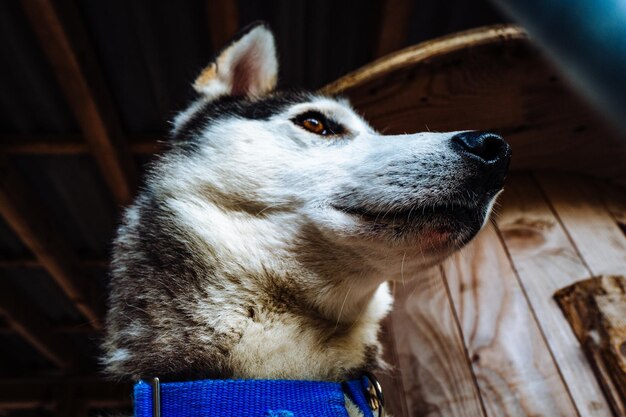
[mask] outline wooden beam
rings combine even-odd
[[[22,0],[22,5],[41,46],[54,70],[56,77],[70,107],[73,112],[105,179],[118,203],[124,205],[130,203],[136,184],[136,170],[126,144],[123,139],[120,124],[107,91],[81,22],[78,12],[70,1],[34,0]]]
[[[67,378],[49,377],[51,378],[32,378],[6,379],[0,380],[0,410],[45,408],[50,410],[56,406],[60,393],[66,390],[71,390],[76,398],[81,398],[88,408],[122,408],[131,406],[132,385],[127,383],[116,383],[95,377]]]
[[[234,37],[239,27],[239,17],[238,8],[236,0],[207,0],[207,5],[208,21],[211,43],[214,51],[218,51],[230,40]]]
[[[34,269],[43,267],[37,259],[31,258],[15,258],[11,259],[5,258],[0,258],[0,269],[5,268],[21,268]],[[108,268],[109,264],[108,260],[102,259],[82,259],[77,261],[82,268]]]
[[[375,44],[374,57],[380,57],[400,49],[406,45],[410,21],[412,16],[413,6],[414,2],[410,0],[383,0],[381,20],[378,37]]]
[[[73,334],[96,335],[100,332],[95,329],[88,323],[62,323],[60,324],[50,325],[49,329],[51,333],[56,334]],[[16,330],[11,326],[8,320],[4,320],[3,322],[0,322],[0,335],[7,334],[15,334]],[[2,316],[1,312],[0,316]]]
[[[64,342],[60,336],[51,331],[51,325],[49,321],[18,288],[6,279],[0,278],[0,312],[3,316],[8,326],[22,337],[39,352],[57,366],[61,368],[68,368],[78,363],[78,356],[72,353],[71,346]]]
[[[76,307],[91,323],[96,328],[101,328],[101,316],[99,307],[94,300],[90,300],[89,285],[79,267],[76,256],[41,208],[43,206],[34,196],[29,193],[28,188],[8,162],[0,159],[0,213],[26,246],[31,250],[39,262],[47,271]]]
[[[78,135],[31,135],[29,136],[4,136],[0,137],[0,152],[10,155],[80,155],[90,153],[91,147],[85,142],[84,138]],[[137,135],[128,137],[128,148],[131,153],[136,154],[152,154],[161,152],[166,146],[166,140],[162,139],[165,135]]]

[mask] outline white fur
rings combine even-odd
[[[382,211],[397,205],[454,203],[454,187],[464,179],[464,171],[453,167],[463,161],[446,144],[455,133],[422,133],[413,135],[381,136],[370,127],[344,102],[320,97],[292,106],[269,120],[251,120],[227,117],[208,126],[202,134],[206,139],[198,152],[180,159],[174,156],[162,160],[167,174],[153,185],[155,194],[173,196],[167,202],[186,234],[196,242],[197,256],[216,261],[226,274],[240,277],[241,284],[253,294],[263,291],[254,278],[269,270],[280,276],[296,275],[308,303],[316,307],[323,316],[350,330],[343,336],[330,338],[323,347],[319,344],[320,334],[316,329],[303,328],[301,320],[258,313],[256,320],[251,322],[229,307],[231,300],[245,297],[238,286],[221,285],[210,301],[198,300],[195,314],[204,319],[207,327],[226,332],[233,328],[242,329],[240,338],[230,353],[235,378],[266,378],[319,379],[340,364],[347,369],[360,363],[365,345],[378,345],[377,336],[380,321],[390,309],[392,301],[386,280],[419,277],[420,272],[445,258],[454,248],[446,238],[423,240],[421,236],[397,240],[368,233],[361,218],[333,208],[338,195],[354,186],[365,200],[360,203]],[[293,116],[313,109],[324,113],[346,127],[347,133],[341,138],[321,138],[293,124]],[[416,184],[425,183],[408,192],[389,186],[378,177],[400,179],[414,175]],[[317,258],[315,271],[301,258],[307,253]],[[493,198],[487,206],[476,207],[486,218],[493,204]],[[252,202],[259,209],[252,213],[238,208]],[[459,193],[456,203],[463,204],[463,195]],[[119,352],[109,359],[114,361],[125,352]],[[442,161],[429,168],[427,162]],[[131,209],[130,222],[136,221]],[[351,408],[350,415],[359,415]],[[425,178],[442,178],[434,181]]]
[[[386,280],[418,277],[423,270],[441,261],[476,232],[419,223],[420,218],[429,219],[428,210],[443,206],[461,206],[475,211],[486,221],[494,201],[464,188],[466,176],[474,174],[462,155],[450,146],[450,139],[458,132],[384,136],[373,130],[345,101],[312,95],[264,120],[247,119],[227,114],[212,120],[198,135],[194,152],[168,153],[160,161],[149,191],[173,214],[169,227],[179,230],[197,257],[210,266],[212,276],[207,274],[205,297],[189,301],[196,319],[215,333],[197,332],[202,345],[209,345],[211,334],[237,335],[228,357],[236,378],[334,379],[343,370],[356,369],[366,361],[366,347],[380,346],[377,337],[381,319],[390,311],[392,300]],[[174,120],[174,136],[203,109],[206,103],[226,94],[239,94],[255,100],[274,89],[278,69],[273,35],[263,26],[258,26],[226,48],[196,81],[195,88],[203,96]],[[279,312],[264,298],[269,270],[283,288],[295,288],[292,297],[315,312],[316,317],[301,317],[292,311]],[[342,134],[326,138],[309,132],[293,119],[312,110],[344,127]],[[129,238],[122,233],[117,241],[133,248],[133,230],[141,221],[139,210],[141,199],[125,214]],[[112,348],[106,361],[111,369],[130,358],[128,350]],[[147,329],[138,324],[119,331],[122,336],[138,337]],[[308,319],[335,323],[335,328],[306,326]],[[379,222],[355,212],[354,208],[381,214]],[[242,306],[256,309],[254,318],[242,311]],[[386,217],[387,212],[400,212],[402,218],[397,219]],[[360,415],[353,405],[347,404],[351,417]],[[125,274],[124,262],[119,263],[115,273]]]

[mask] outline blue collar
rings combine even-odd
[[[373,387],[377,390],[376,395],[382,402],[382,396],[377,381],[369,375],[362,378],[341,383],[331,382],[288,380],[203,380],[183,382],[160,383],[156,379],[155,390],[150,382],[139,381],[134,388],[134,417],[198,417],[213,416],[262,417],[348,417],[345,405],[345,393],[361,411],[364,417],[374,417],[368,403]],[[154,408],[155,403],[161,406]],[[160,415],[156,414],[160,408]]]

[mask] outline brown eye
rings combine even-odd
[[[301,122],[302,127],[311,132],[320,135],[327,135],[326,127],[323,122],[315,118],[311,117],[303,120]]]
[[[322,136],[339,136],[345,134],[346,130],[343,126],[319,112],[315,111],[308,111],[291,119],[293,123],[310,132]]]

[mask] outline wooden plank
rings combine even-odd
[[[47,271],[80,312],[88,319],[94,328],[101,328],[101,308],[95,299],[92,299],[90,291],[91,287],[80,270],[76,256],[41,208],[43,206],[33,195],[29,193],[28,188],[7,161],[0,159],[0,213],[8,224],[22,241],[33,253],[38,261]]]
[[[622,276],[600,276],[581,281],[559,290],[555,295],[556,299],[570,323],[574,332],[583,346],[595,370],[616,415],[621,416],[626,415],[626,279]]]
[[[601,191],[595,180],[585,177],[557,174],[537,174],[536,177],[548,200],[573,242],[592,275],[621,275],[626,271],[626,237],[616,224],[615,220],[608,210],[601,196]]]
[[[42,266],[37,259],[32,258],[0,258],[0,268],[26,268],[31,269],[42,268]],[[79,259],[77,262],[84,268],[100,268],[105,269],[109,267],[109,261],[104,259]]]
[[[49,331],[54,334],[82,334],[87,335],[91,337],[98,337],[99,331],[95,329],[88,323],[76,324],[78,323],[61,323],[59,324],[50,325]],[[15,334],[16,330],[7,322],[0,322],[0,335],[5,334]],[[2,316],[0,313],[0,317]]]
[[[39,352],[57,366],[61,368],[70,368],[79,362],[79,357],[72,353],[73,349],[58,335],[51,331],[52,326],[49,321],[18,288],[7,280],[0,278],[0,312],[11,329],[22,337]]]
[[[444,264],[444,270],[459,319],[464,339],[488,416],[565,416],[570,417],[579,415],[537,324],[502,243],[493,227],[489,224],[472,243]]]
[[[412,15],[414,2],[407,0],[383,0],[382,5],[381,21],[378,36],[375,44],[374,57],[380,57],[400,49],[406,45],[409,27]]]
[[[326,94],[351,93],[363,86],[388,77],[394,72],[409,69],[423,63],[437,59],[444,59],[458,52],[491,45],[498,41],[513,45],[518,42],[523,42],[527,37],[523,30],[515,26],[506,25],[491,26],[458,33],[424,42],[377,60],[343,76],[323,87],[321,91]],[[370,91],[370,96],[376,96],[379,91]]]
[[[534,311],[547,342],[579,412],[584,416],[610,417],[612,414],[591,367],[584,356],[579,343],[559,309],[552,296],[556,291],[590,275],[590,271],[586,268],[559,222],[546,201],[538,185],[529,174],[519,174],[508,177],[504,194],[500,200],[501,207],[496,218],[497,225],[525,292]]]
[[[395,341],[395,329],[393,323],[392,317],[388,316],[383,323],[380,338],[383,345],[383,360],[389,365],[390,369],[377,373],[376,375],[382,387],[385,400],[385,410],[386,414],[396,417],[409,417],[407,408],[405,392],[402,381],[401,367]]]
[[[51,65],[61,88],[76,118],[105,179],[118,203],[124,205],[130,203],[136,184],[136,169],[122,135],[121,127],[94,56],[78,12],[70,1],[34,0],[22,0],[21,3],[43,50]]]
[[[626,189],[622,187],[602,181],[596,181],[597,184],[604,202],[606,204],[607,208],[613,217],[618,223],[624,232],[626,233]]]
[[[239,16],[237,0],[207,0],[206,5],[207,5],[208,21],[211,43],[214,51],[220,51],[235,35],[239,27]]]
[[[481,417],[485,416],[480,397],[463,344],[441,273],[440,268],[434,268],[405,282],[396,283],[396,299],[392,317],[394,325],[394,333],[409,416]]]

